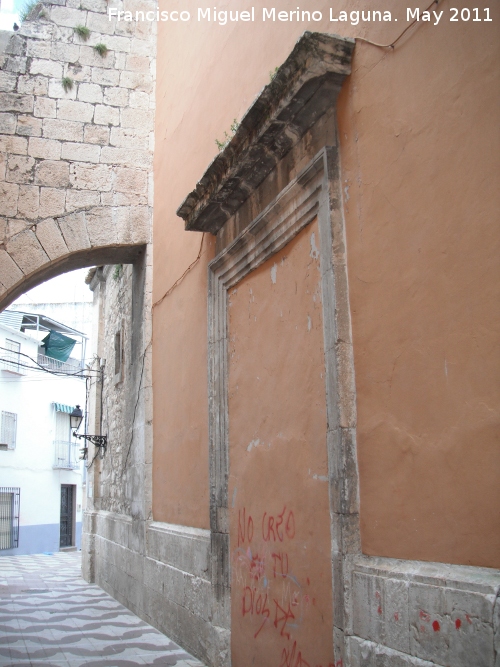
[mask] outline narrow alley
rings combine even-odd
[[[0,558],[0,667],[32,665],[62,667],[128,667],[150,665],[157,667],[203,667],[202,663],[191,656],[157,630],[140,619],[97,586],[84,581],[81,576],[81,553],[60,553],[6,557]]]

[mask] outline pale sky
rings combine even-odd
[[[90,303],[93,299],[93,294],[84,281],[90,268],[85,268],[63,274],[52,279],[30,290],[15,301],[16,304],[42,303],[55,303],[78,302],[86,301]]]

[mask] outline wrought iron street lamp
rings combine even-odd
[[[105,455],[107,444],[107,436],[100,435],[78,434],[77,431],[80,426],[83,419],[83,413],[78,404],[70,414],[70,422],[74,438],[83,439],[92,443],[95,447],[99,448],[101,458]],[[81,451],[82,455],[81,459],[86,460],[88,457],[88,448],[86,445]]]

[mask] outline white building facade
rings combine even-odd
[[[82,347],[75,345],[75,353],[79,358],[69,358],[65,363],[44,355],[39,343],[52,325],[70,337],[72,331],[68,327],[37,317],[5,311],[0,318],[0,549],[0,555],[20,555],[80,548],[82,508],[82,485],[85,469],[79,453],[84,444],[72,436],[70,425],[70,413],[76,405],[85,406],[86,380],[73,374],[82,372]],[[27,322],[38,326],[38,330],[24,326]]]

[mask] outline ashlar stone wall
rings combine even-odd
[[[52,0],[37,5],[17,33],[13,33],[0,60],[0,305],[4,306],[27,288],[50,276],[50,266],[69,268],[106,262],[106,256],[94,257],[93,250],[143,245],[149,242],[152,216],[152,164],[155,97],[154,93],[156,24],[152,22],[117,22],[116,18],[108,19],[106,0]],[[149,0],[121,0],[112,4],[121,9],[152,9],[155,5]],[[78,25],[90,31],[86,41],[74,31]],[[93,47],[103,43],[108,51],[102,55]],[[64,88],[63,80],[70,80],[70,88]]]

